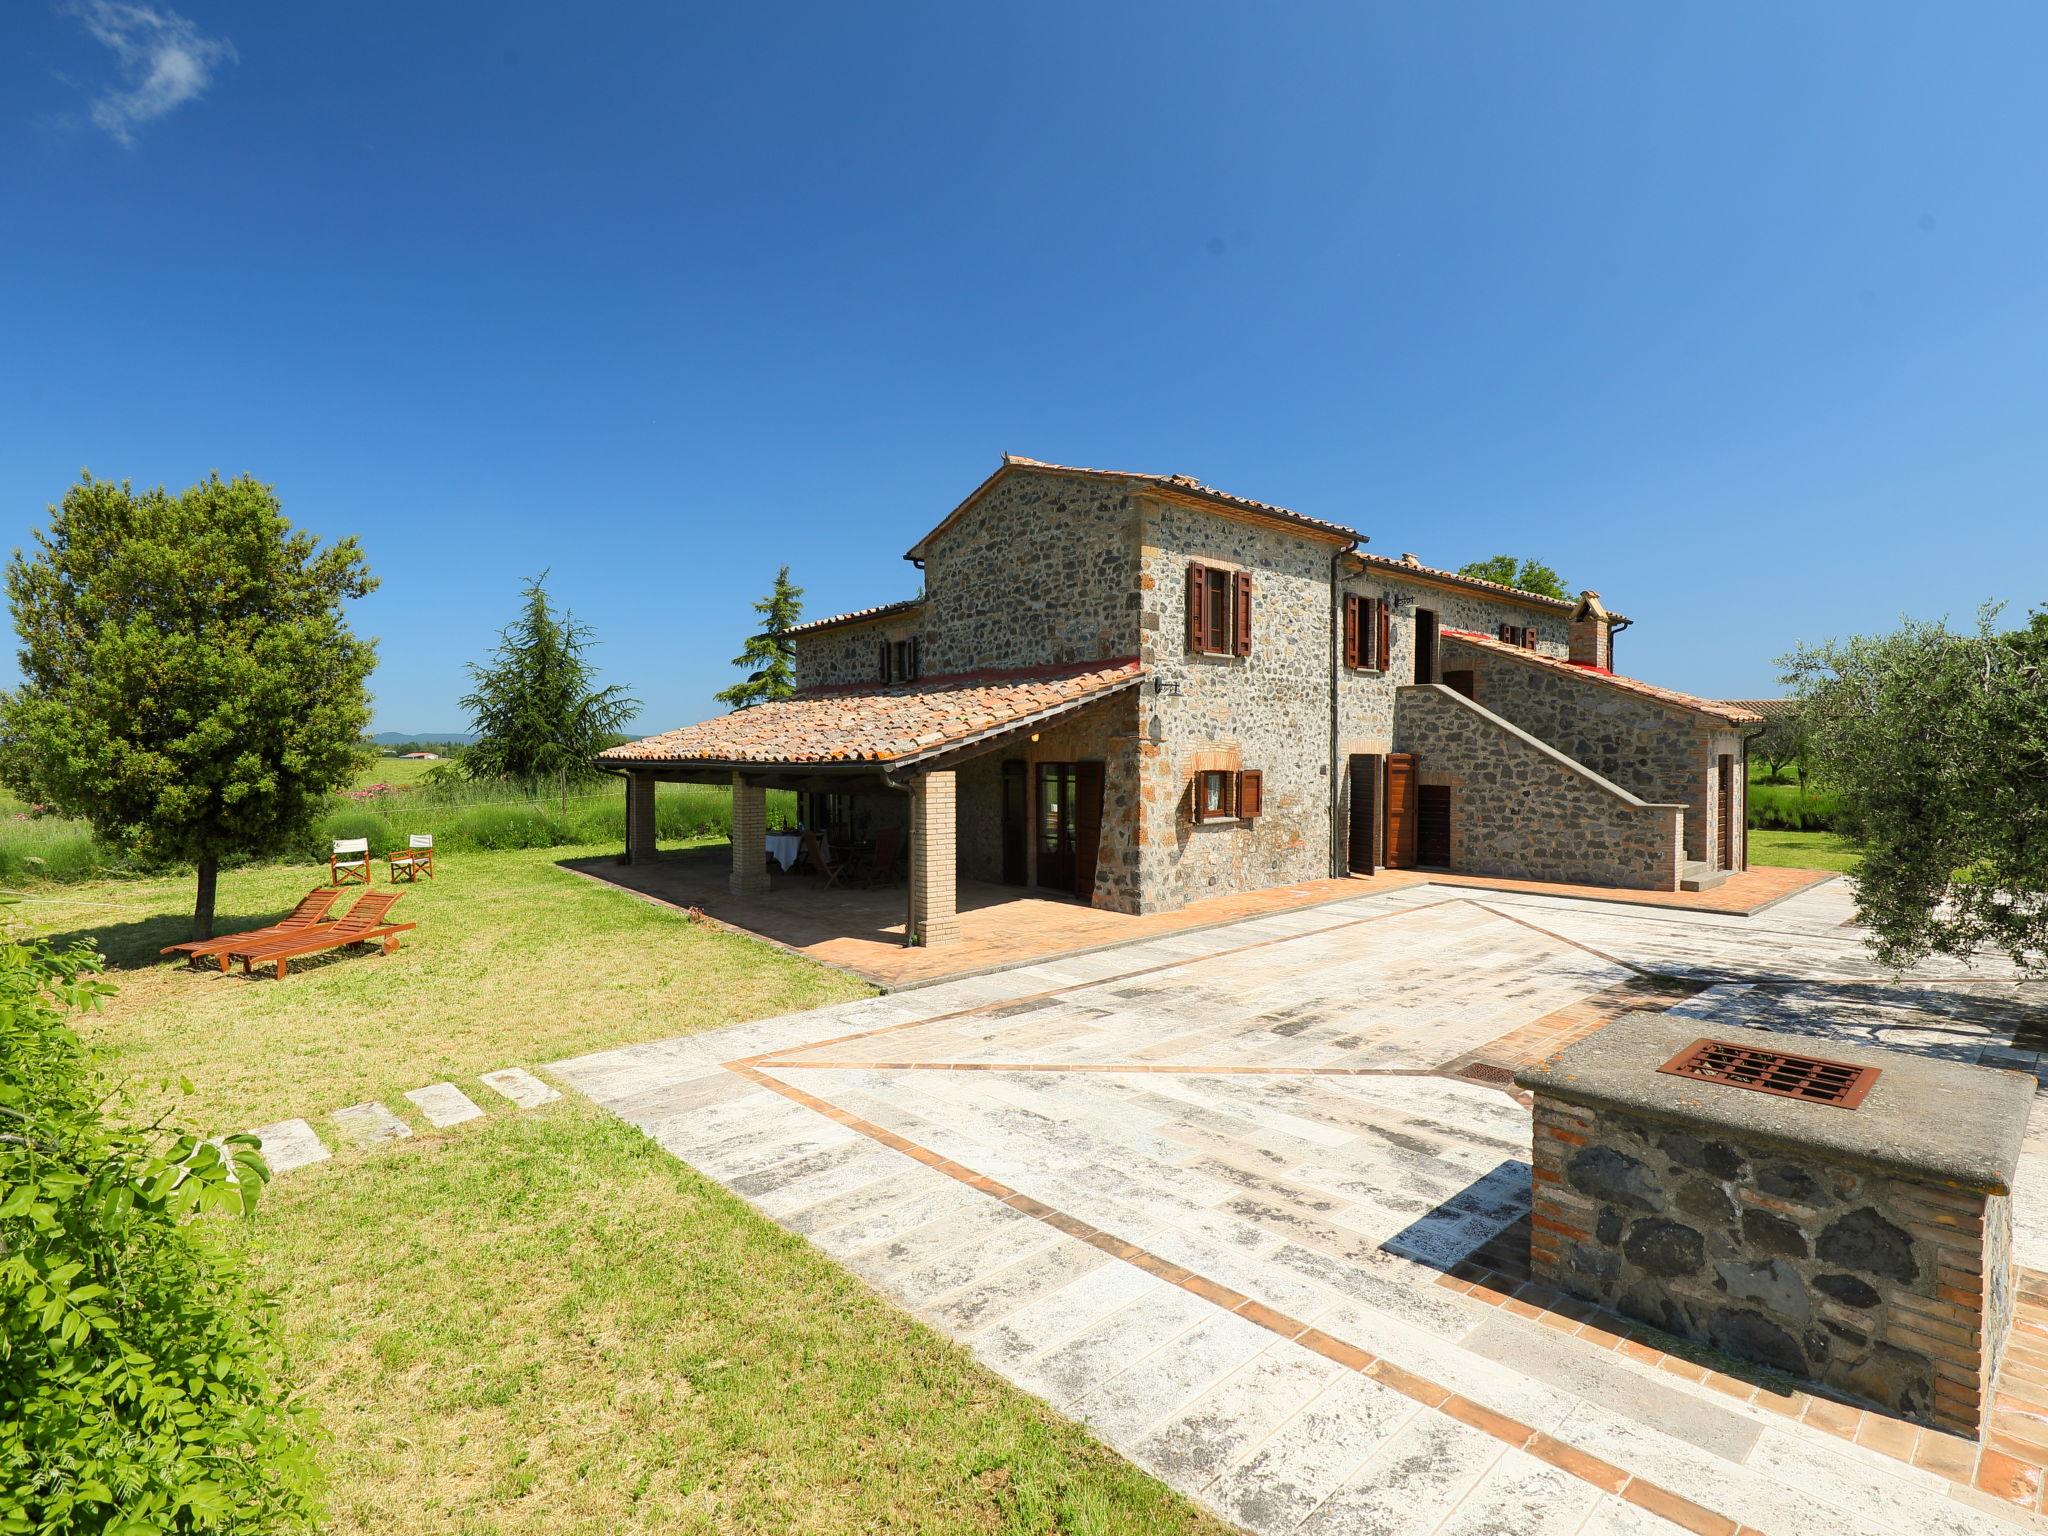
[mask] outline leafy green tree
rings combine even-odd
[[[771,593],[752,605],[763,621],[762,631],[748,639],[733,666],[750,669],[747,679],[713,696],[736,710],[769,700],[789,697],[794,691],[794,643],[787,633],[800,616],[802,590],[790,583],[788,565],[779,568]]]
[[[1857,883],[1858,911],[1880,960],[1899,969],[1937,953],[1961,959],[1986,948],[2001,951],[2028,972],[2048,970],[2048,663],[2048,612],[2037,612],[2025,631],[2000,632],[1995,604],[1984,607],[1972,634],[1954,634],[1944,624],[1908,622],[1892,633],[1798,649],[1781,662],[1800,695],[1807,732],[1806,768],[1810,778],[1840,801],[1836,824],[1864,855]]]
[[[1570,596],[1561,577],[1552,567],[1532,559],[1517,560],[1513,555],[1502,554],[1460,566],[1459,575],[1490,581],[1542,596],[1564,599]]]
[[[479,738],[463,752],[461,764],[470,778],[508,778],[534,792],[542,782],[557,783],[566,813],[569,781],[593,776],[592,758],[613,742],[641,704],[620,685],[593,687],[598,670],[587,654],[594,641],[594,631],[567,612],[556,614],[544,590],[545,570],[525,587],[522,616],[503,631],[491,662],[469,666],[475,688],[460,700]]]
[[[363,762],[374,643],[357,637],[343,619],[343,604],[376,586],[353,537],[322,547],[312,535],[291,528],[272,489],[245,475],[225,483],[216,475],[178,495],[85,477],[52,513],[32,555],[16,550],[7,572],[23,682],[0,698],[0,779],[28,800],[55,803],[91,822],[96,833],[151,860],[190,860],[197,868],[193,935],[211,935],[218,866],[223,857],[280,852],[303,832]]]
[[[1802,760],[1806,742],[1806,729],[1801,711],[1795,707],[1776,710],[1766,715],[1763,724],[1751,738],[1751,753],[1766,763],[1772,781],[1778,780],[1784,767]]]
[[[309,1451],[315,1427],[279,1375],[275,1311],[218,1243],[201,1240],[194,1217],[251,1210],[268,1173],[249,1136],[229,1137],[224,1147],[158,1127],[138,1128],[108,1110],[109,1089],[66,1019],[112,991],[92,976],[99,960],[86,949],[0,943],[0,1530],[25,1533],[158,1532],[272,1533],[309,1528],[319,1516],[317,1475]]]

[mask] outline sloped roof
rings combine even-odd
[[[1658,701],[1663,704],[1737,724],[1760,724],[1763,717],[1739,704],[1705,699],[1652,685],[1642,681],[1542,654],[1475,632],[1445,628],[1441,635],[1539,668],[1546,668]]]
[[[846,685],[822,687],[609,749],[598,756],[599,765],[674,764],[864,764],[906,766],[999,732],[1063,715],[1141,682],[1143,674],[1134,659],[926,678],[898,685]]]
[[[1770,699],[1723,701],[1732,707],[1750,712],[1765,720],[1771,720],[1795,716],[1800,711],[1801,701],[1795,698],[1776,698]]]
[[[1351,556],[1366,568],[1413,575],[1434,581],[1496,594],[1534,606],[1573,613],[1581,600],[1577,598],[1554,598],[1483,578],[1468,576],[1458,572],[1414,563],[1401,559],[1355,551]],[[1619,624],[1633,623],[1624,615],[1610,612],[1609,619]]]
[[[784,634],[800,634],[882,618],[921,607],[925,599],[918,597],[891,602],[827,617],[815,619],[791,626]]]
[[[927,545],[1006,474],[1019,470],[1110,481],[1208,502],[1222,508],[1294,526],[1349,542],[1364,543],[1365,536],[1350,528],[1271,504],[1221,491],[1186,475],[1110,470],[1063,465],[1005,453],[997,469],[935,526],[912,546],[905,558],[922,560]]]

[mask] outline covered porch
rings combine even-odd
[[[627,801],[625,867],[635,873],[618,881],[684,906],[745,908],[738,925],[813,953],[828,930],[852,943],[924,950],[955,945],[967,938],[965,915],[993,907],[1089,910],[1053,896],[960,877],[963,865],[979,873],[1012,868],[1006,843],[1023,832],[977,802],[962,807],[959,768],[996,753],[1055,735],[1075,717],[1134,690],[1143,678],[1134,660],[931,678],[894,686],[821,688],[612,749],[597,758],[598,767],[624,776]],[[700,854],[664,855],[656,844],[656,787],[674,781],[726,785],[732,793],[731,841],[718,872]],[[794,791],[800,810],[790,838],[770,838],[769,791]],[[816,869],[819,854],[836,867],[845,857],[854,842],[874,880],[847,880]],[[802,873],[777,868],[798,851]],[[705,883],[722,873],[722,895]]]

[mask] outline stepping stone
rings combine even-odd
[[[511,1067],[481,1074],[480,1080],[522,1109],[533,1108],[560,1098],[560,1093],[523,1068]]]
[[[458,1124],[484,1115],[482,1109],[451,1082],[440,1082],[406,1092],[405,1097],[422,1111],[432,1126],[439,1128]]]
[[[348,1139],[357,1145],[368,1146],[408,1137],[412,1134],[410,1127],[379,1101],[371,1101],[336,1110],[332,1118]]]
[[[260,1139],[260,1150],[272,1172],[280,1173],[330,1158],[331,1154],[308,1121],[302,1118],[293,1118],[253,1129],[250,1133]]]

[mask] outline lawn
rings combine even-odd
[[[185,933],[189,877],[38,886],[15,912],[47,933],[93,936],[111,957],[121,994],[83,1028],[131,1075],[192,1079],[178,1117],[200,1129],[229,1130],[303,1113],[338,1147],[327,1113],[376,1096],[414,1122],[412,1139],[372,1151],[350,1150],[274,1181],[253,1220],[222,1227],[281,1297],[291,1364],[332,1437],[322,1451],[337,1532],[1206,1532],[1226,1529],[701,1177],[576,1097],[520,1113],[475,1084],[476,1072],[858,997],[861,984],[752,941],[707,928],[556,868],[555,859],[606,851],[587,848],[461,854],[399,904],[420,926],[397,955],[351,955],[270,981],[194,973],[155,961],[155,949]],[[223,875],[223,928],[276,914],[314,881],[310,868],[266,866]],[[432,1132],[398,1094],[446,1077],[472,1092],[487,1118]]]
[[[1853,851],[1847,839],[1835,833],[1752,829],[1748,833],[1749,862],[1753,865],[1783,866],[1853,872],[1860,864],[1860,856]]]

